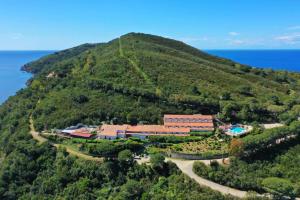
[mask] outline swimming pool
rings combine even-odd
[[[229,130],[229,132],[236,135],[245,133],[246,131],[246,129],[242,127],[238,126],[232,126]]]

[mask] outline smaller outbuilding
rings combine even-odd
[[[92,134],[90,129],[83,127],[82,128],[74,129],[75,128],[70,129],[66,129],[61,131],[61,133],[67,136],[75,138],[81,138],[88,139],[93,138],[94,134]]]

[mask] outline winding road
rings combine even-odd
[[[51,143],[51,145],[57,148],[65,148],[68,153],[77,157],[87,160],[89,160],[101,162],[103,161],[103,158],[91,156],[78,151],[68,146],[63,144],[59,144]],[[30,129],[30,133],[34,139],[38,141],[39,144],[41,144],[49,140],[45,139],[47,138],[42,137],[40,133],[35,130],[34,123],[32,118],[30,115],[29,123]]]
[[[199,176],[193,172],[193,165],[195,161],[196,160],[182,160],[170,158],[166,158],[166,161],[170,161],[176,164],[179,169],[186,175],[197,182],[199,185],[208,187],[223,194],[224,195],[231,195],[236,197],[243,198],[247,197],[247,191],[244,191],[236,189],[222,185],[219,184],[206,179]],[[67,152],[82,159],[95,161],[102,162],[103,158],[91,156],[83,153],[71,148],[66,145],[60,144],[56,144],[52,143],[50,144],[56,147],[57,148],[61,148],[59,147],[65,148]],[[30,117],[30,133],[34,139],[38,141],[41,144],[47,141],[47,139],[41,136],[39,132],[36,131],[34,127],[34,123],[32,117]],[[146,163],[149,162],[149,158],[144,160],[138,160],[138,164]],[[209,164],[210,160],[203,160],[204,164]],[[296,200],[300,200],[299,198],[296,198]],[[218,160],[219,163],[222,160]],[[259,193],[258,196],[260,196]]]
[[[230,195],[241,198],[245,198],[247,195],[247,193],[248,192],[239,190],[225,186],[219,184],[208,180],[203,178],[199,176],[193,172],[193,165],[195,161],[193,160],[182,160],[176,159],[168,158],[165,160],[170,161],[171,161],[176,164],[179,169],[185,174],[189,177],[195,180],[200,185],[208,187],[214,190],[218,191],[223,194],[226,195],[230,194]]]

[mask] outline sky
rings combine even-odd
[[[193,0],[0,0],[0,50],[60,50],[86,43],[106,42],[129,32],[140,32],[158,35],[180,40],[200,49],[300,49],[300,1],[296,0]]]

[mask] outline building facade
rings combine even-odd
[[[177,127],[184,128],[190,128],[191,131],[212,131],[214,130],[213,117],[212,115],[201,115],[197,114],[193,115],[171,115],[167,114],[169,115],[164,115],[164,126],[171,128],[179,128]]]
[[[189,136],[191,132],[200,131],[214,131],[213,116],[209,115],[164,115],[164,125],[135,125],[135,126],[124,124],[126,125],[110,125],[106,124],[101,126],[99,129],[99,138],[104,139],[110,139],[110,140],[118,138],[137,137],[143,139],[147,138],[149,136],[169,136],[173,135],[178,136]]]

